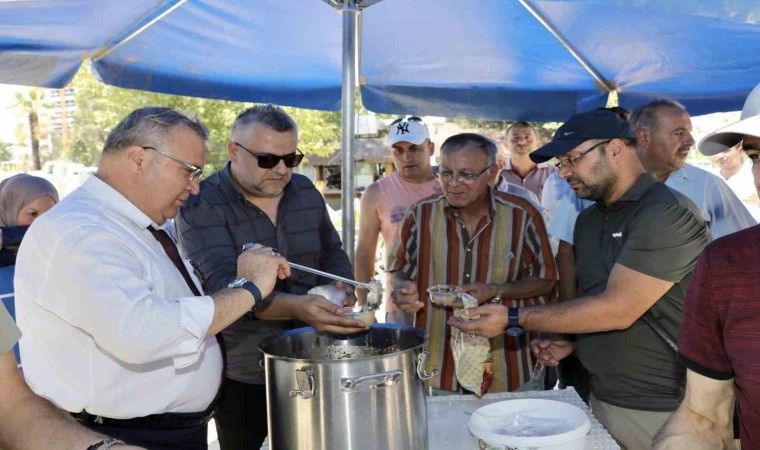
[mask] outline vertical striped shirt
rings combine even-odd
[[[427,297],[426,288],[439,284],[462,285],[476,282],[494,284],[513,282],[528,276],[553,280],[558,277],[546,230],[540,212],[526,199],[507,193],[491,191],[489,212],[480,222],[474,235],[470,236],[456,209],[451,208],[443,195],[427,198],[410,207],[401,223],[395,246],[389,257],[389,272],[402,271],[417,283],[421,298],[425,296],[426,306],[416,314],[415,323],[417,327],[426,329],[429,335],[429,347],[428,370],[438,369],[441,375],[428,381],[428,385],[438,389],[454,390],[458,388],[450,343],[451,329],[446,322],[453,314],[453,309],[434,306]],[[533,360],[528,347],[530,337],[527,333],[518,338],[501,335],[490,340],[493,360],[493,381],[489,392],[501,392],[513,390],[530,378]],[[529,306],[547,303],[549,295],[532,298],[502,301],[507,306]]]

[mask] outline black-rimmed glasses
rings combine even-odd
[[[557,162],[554,164],[558,169],[562,169],[564,167],[573,167],[578,160],[585,155],[591,152],[597,148],[610,142],[611,142],[611,138],[610,140],[603,141],[594,145],[588,149],[576,155],[568,157],[565,161],[555,158]]]
[[[291,168],[298,166],[305,155],[296,147],[296,152],[284,155],[278,155],[267,153],[256,153],[237,142],[233,141],[231,142],[256,158],[259,167],[265,169],[271,169],[278,165],[281,160],[283,161],[286,167]]]
[[[415,116],[409,116],[411,117],[403,118],[398,118],[391,122],[390,126],[396,125],[397,124],[403,121],[407,121],[422,122],[422,118]]]
[[[196,166],[188,163],[172,155],[159,150],[153,147],[149,146],[140,146],[145,150],[151,150],[156,152],[160,154],[173,160],[181,165],[190,172],[188,176],[188,182],[193,182],[196,178],[200,178],[203,173],[203,169]]]
[[[488,166],[478,173],[476,174],[461,173],[455,176],[452,171],[439,171],[437,174],[438,179],[442,182],[447,184],[451,182],[452,179],[454,179],[458,182],[464,184],[471,184],[475,182],[478,178],[496,164],[493,164]]]

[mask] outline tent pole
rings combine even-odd
[[[353,0],[346,0],[343,6],[340,10],[343,16],[342,95],[341,103],[342,121],[342,171],[341,176],[342,208],[342,237],[343,247],[352,264],[354,260],[354,245],[355,225],[354,208],[355,186],[354,172],[355,148],[355,115],[356,109],[355,96],[358,67],[358,23],[360,11]]]
[[[609,80],[604,79],[602,75],[567,41],[551,22],[528,0],[519,0],[520,4],[528,10],[560,43],[582,66],[597,82],[600,88],[609,93],[617,90]]]

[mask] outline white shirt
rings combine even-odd
[[[222,358],[216,339],[204,340],[214,314],[214,301],[208,296],[194,297],[182,276],[147,228],[154,223],[126,198],[95,176],[91,176],[87,181],[34,223],[25,236],[18,255],[15,276],[17,319],[23,334],[20,344],[26,380],[35,392],[71,412],[86,410],[92,414],[119,419],[171,412],[196,412],[205,410],[216,395],[221,382]],[[190,274],[193,268],[185,261]]]
[[[579,198],[566,181],[558,176],[558,172],[554,172],[547,180],[542,192],[542,205],[549,211],[548,215],[547,228],[548,233],[553,239],[560,240],[573,244],[573,234],[575,222],[581,211],[595,203],[589,200]]]
[[[753,216],[755,220],[760,220],[760,200],[755,186],[754,177],[752,171],[752,161],[746,159],[742,165],[739,171],[728,179],[723,178],[732,190],[747,208]]]
[[[721,237],[752,226],[757,223],[747,209],[722,178],[709,172],[689,164],[685,164],[682,168],[670,174],[665,183],[668,186],[682,193],[694,202],[701,212],[708,225],[713,239]]]
[[[665,184],[683,194],[695,203],[709,226],[713,240],[757,224],[746,208],[721,178],[709,172],[686,163],[682,168],[670,174]],[[594,203],[575,203],[568,201],[560,202],[553,220],[549,227],[549,233],[561,240],[573,244],[573,233],[576,220],[581,211]]]

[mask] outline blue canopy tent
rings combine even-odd
[[[694,115],[740,109],[746,95],[760,80],[760,3],[756,0],[491,0],[129,0],[0,1],[0,82],[57,88],[67,85],[84,59],[92,59],[94,72],[103,82],[121,87],[183,95],[280,104],[314,109],[343,110],[343,192],[353,192],[354,91],[358,84],[364,106],[376,112],[559,122],[578,111],[606,105],[609,93],[615,93],[621,106],[632,108],[655,97],[678,98]],[[353,195],[343,195],[343,241],[350,256],[353,252]]]

